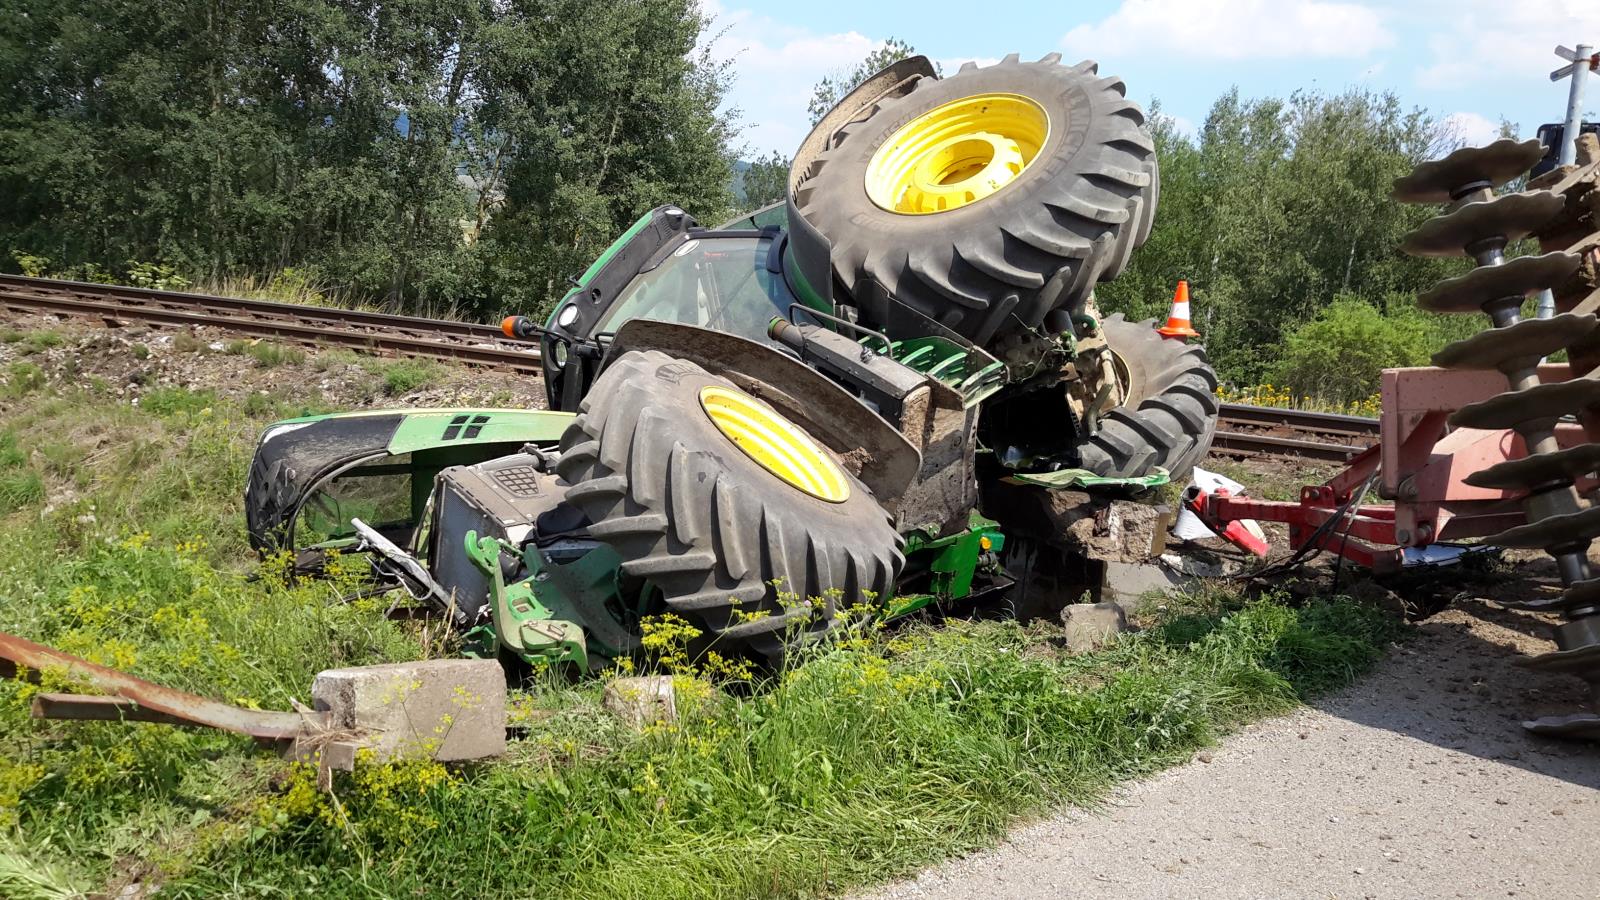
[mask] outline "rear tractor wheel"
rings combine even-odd
[[[790,641],[811,639],[837,627],[841,607],[888,601],[903,561],[898,533],[870,491],[825,448],[762,401],[696,365],[652,350],[624,353],[598,377],[562,440],[558,473],[569,485],[567,499],[587,514],[590,536],[611,546],[623,558],[622,574],[651,582],[661,593],[666,606],[702,628],[715,649],[725,655],[746,651],[776,662]]]
[[[1081,311],[1096,283],[1116,276],[1148,234],[1158,193],[1157,162],[1141,109],[1126,98],[1122,80],[1098,75],[1093,61],[1066,67],[1053,52],[1037,62],[1021,62],[1015,53],[992,67],[965,66],[950,78],[921,80],[904,96],[881,100],[864,119],[844,126],[801,176],[794,199],[800,212],[832,243],[835,273],[867,320],[892,332],[896,302],[987,347],[997,336],[1036,329],[1066,331],[1070,315]]]

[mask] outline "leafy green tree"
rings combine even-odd
[[[16,0],[0,8],[0,261],[16,252],[52,259],[56,270],[125,271],[132,260],[171,265],[194,280],[235,273],[257,275],[294,267],[360,298],[420,308],[447,305],[485,310],[538,304],[633,218],[658,203],[677,202],[710,220],[728,210],[730,122],[717,112],[729,71],[696,49],[706,23],[695,0],[644,0],[599,6],[567,0],[237,0],[225,5],[176,0],[131,4],[115,0]]]
[[[785,199],[787,195],[790,160],[774,151],[751,162],[743,174],[743,183],[745,198],[745,207],[753,210]]]
[[[650,208],[669,203],[680,205],[703,221],[716,222],[731,211],[733,122],[717,110],[731,77],[727,67],[696,48],[706,21],[692,0],[640,0],[619,4],[592,4],[584,0],[511,0],[486,37],[482,103],[479,113],[487,151],[504,153],[504,199],[482,233],[484,305],[530,312],[544,309],[563,292],[566,278],[582,271],[631,221]]]
[[[907,42],[891,37],[872,51],[849,72],[834,72],[825,77],[815,86],[807,107],[811,122],[814,126],[837,102],[869,77],[889,65],[915,54],[915,49]]]
[[[1151,126],[1161,164],[1163,194],[1151,238],[1120,279],[1099,289],[1102,307],[1139,316],[1163,315],[1177,278],[1191,280],[1196,326],[1224,377],[1246,383],[1262,380],[1277,362],[1288,333],[1313,318],[1340,293],[1363,297],[1381,312],[1392,296],[1407,296],[1465,265],[1458,261],[1417,260],[1398,253],[1401,238],[1436,210],[1396,203],[1388,196],[1394,179],[1450,147],[1439,122],[1420,110],[1404,110],[1394,96],[1355,90],[1332,96],[1302,92],[1285,99],[1242,100],[1235,90],[1216,101],[1197,137],[1183,135],[1154,106]]]

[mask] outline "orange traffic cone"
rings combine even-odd
[[[1188,282],[1181,279],[1177,285],[1171,309],[1165,325],[1157,329],[1158,333],[1167,339],[1175,339],[1186,342],[1188,338],[1198,337],[1199,333],[1192,328]]]

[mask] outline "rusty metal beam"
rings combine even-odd
[[[134,721],[181,726],[193,725],[194,723],[168,714],[146,709],[135,702],[121,697],[52,693],[34,695],[31,707],[33,718],[102,721]]]
[[[43,695],[50,698],[34,707],[34,716],[54,718],[53,712],[64,712],[66,718],[83,719],[133,718],[139,721],[162,721],[215,728],[268,741],[290,740],[303,733],[312,722],[302,713],[252,710],[156,684],[13,635],[0,631],[0,660],[5,660],[13,673],[20,667],[37,672],[42,671],[62,672],[67,678],[112,697],[62,699],[65,695]],[[125,715],[130,702],[139,711],[133,716]]]

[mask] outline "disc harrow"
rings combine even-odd
[[[1432,360],[1440,368],[1498,370],[1507,378],[1506,392],[1459,409],[1449,420],[1455,428],[1513,429],[1527,454],[1486,468],[1465,479],[1471,484],[1520,492],[1526,522],[1485,540],[1504,546],[1544,549],[1554,557],[1565,590],[1559,599],[1516,603],[1514,607],[1559,613],[1562,620],[1554,629],[1555,651],[1526,659],[1526,667],[1579,677],[1590,684],[1591,700],[1600,700],[1600,580],[1591,569],[1588,547],[1600,534],[1600,511],[1593,480],[1600,463],[1600,350],[1600,205],[1600,150],[1591,136],[1580,144],[1578,164],[1553,171],[1524,191],[1496,196],[1494,190],[1526,172],[1544,153],[1539,142],[1502,140],[1485,147],[1460,149],[1442,159],[1424,163],[1395,184],[1394,197],[1406,203],[1447,203],[1446,210],[1408,235],[1401,249],[1415,256],[1466,256],[1477,266],[1464,275],[1444,280],[1419,296],[1419,306],[1438,312],[1487,314],[1493,330],[1445,347]],[[1523,723],[1532,732],[1561,736],[1600,738],[1600,715],[1591,710]],[[1524,319],[1521,312],[1527,297],[1550,289],[1563,313],[1552,320]],[[1556,380],[1541,377],[1541,358],[1560,351],[1568,352],[1569,378]],[[1573,417],[1583,426],[1583,443],[1563,449],[1556,428]],[[1532,235],[1539,239],[1541,254],[1507,258],[1508,245]]]

